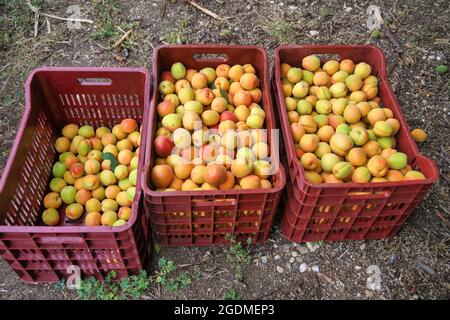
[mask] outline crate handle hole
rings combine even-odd
[[[193,58],[197,61],[201,61],[220,62],[224,62],[228,61],[228,56],[227,54],[219,53],[204,53],[202,54],[193,54]]]
[[[80,85],[87,86],[107,86],[112,85],[112,80],[109,78],[78,78],[77,80]]]
[[[391,195],[392,191],[386,190],[388,191],[379,191],[355,192],[351,192],[347,195],[349,199],[363,199],[361,200],[368,199],[380,199],[389,198]]]

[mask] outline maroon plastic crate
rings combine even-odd
[[[270,139],[270,131],[276,128],[270,95],[270,90],[268,60],[265,50],[256,46],[212,45],[189,45],[179,46],[160,46],[154,51],[152,64],[153,68],[153,86],[154,94],[150,106],[149,130],[144,169],[142,174],[145,208],[149,217],[154,241],[166,246],[196,246],[222,244],[230,243],[226,238],[227,234],[234,235],[238,240],[245,241],[250,237],[253,243],[260,243],[267,240],[278,204],[281,192],[285,184],[285,175],[283,167],[279,164],[279,170],[272,178],[272,189],[193,191],[183,191],[165,192],[155,191],[149,178],[155,156],[152,144],[157,126],[158,117],[156,111],[156,106],[159,101],[158,88],[159,80],[162,72],[170,69],[171,65],[176,62],[181,62],[188,68],[199,69],[205,67],[214,67],[225,62],[230,65],[251,63],[255,67],[257,75],[261,81],[261,86],[263,97],[261,104],[266,114],[266,126],[268,130],[269,146],[275,142]]]
[[[301,46],[281,46],[276,48],[272,84],[273,93],[278,112],[276,114],[283,135],[282,158],[288,178],[284,201],[285,206],[281,226],[282,232],[287,239],[298,242],[306,241],[382,239],[395,235],[411,213],[424,197],[439,175],[435,162],[420,154],[415,143],[410,134],[410,130],[387,80],[385,56],[379,48],[367,45],[303,45]],[[304,178],[304,171],[296,155],[290,129],[280,77],[280,64],[287,63],[294,67],[300,65],[303,58],[311,54],[317,54],[323,62],[331,58],[339,60],[351,59],[356,63],[364,61],[372,66],[372,72],[379,80],[379,96],[383,106],[391,109],[395,117],[402,125],[396,136],[397,149],[407,154],[410,164],[426,176],[425,180],[374,183],[311,184]]]
[[[138,176],[135,199],[132,206],[132,216],[125,225],[118,227],[94,227],[84,226],[81,218],[73,223],[66,222],[62,214],[60,225],[51,227],[44,225],[41,218],[43,197],[49,190],[48,186],[52,176],[52,166],[58,156],[53,143],[61,134],[62,127],[70,122],[80,125],[106,126],[111,127],[125,118],[131,117],[144,124],[138,170],[142,170],[145,155],[146,127],[150,94],[150,77],[146,69],[120,68],[49,68],[45,67],[34,70],[27,79],[25,89],[26,101],[24,114],[11,152],[0,182],[0,253],[18,275],[26,282],[54,282],[70,276],[67,272],[68,266],[75,265],[80,268],[80,275],[84,278],[92,276],[100,280],[110,271],[115,270],[120,278],[139,273],[143,266],[147,252],[147,218],[142,212],[141,182]]]

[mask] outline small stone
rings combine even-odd
[[[297,6],[291,5],[287,7],[289,8],[287,9],[292,10],[296,10],[299,8]]]
[[[268,260],[267,256],[262,256],[261,258],[261,262],[264,264],[266,264]]]
[[[278,273],[283,273],[284,271],[285,270],[281,267],[277,265],[277,267],[276,268]]]
[[[307,242],[306,244],[308,248],[311,252],[313,252],[319,248],[320,246],[320,244],[316,242]]]
[[[298,252],[302,255],[308,254],[310,252],[307,247],[303,246],[299,246],[297,250],[298,250]]]
[[[311,30],[309,33],[311,37],[312,36],[313,37],[319,35],[319,31],[315,30]]]
[[[346,7],[345,10],[345,12],[350,12],[354,9],[351,7]]]
[[[355,270],[358,271],[362,269],[363,268],[359,266],[355,266]]]
[[[392,254],[389,258],[389,262],[392,263],[394,263],[397,259],[397,255],[396,254]]]
[[[295,258],[293,257],[292,256],[289,260],[289,264],[290,262],[291,264],[295,262]]]
[[[294,257],[294,258],[298,256],[298,252],[294,251],[291,252],[292,257]]]
[[[279,255],[277,255],[273,258],[276,260],[282,259],[281,258],[281,256]]]
[[[297,247],[299,245],[297,243],[293,243],[292,245],[293,247]]]
[[[275,244],[273,246],[275,249],[279,247],[277,246],[279,245]]]
[[[367,247],[366,246],[365,244],[361,244],[360,247],[361,250],[363,250]]]
[[[319,266],[315,265],[311,267],[311,270],[317,273],[318,271],[319,273]]]
[[[374,293],[368,290],[365,290],[365,294],[367,298],[373,298],[374,294]]]
[[[308,265],[306,263],[302,263],[299,268],[299,270],[302,274],[304,272],[308,269]]]

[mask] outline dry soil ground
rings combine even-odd
[[[67,18],[69,5],[78,5],[84,18],[93,19],[95,24],[83,23],[80,29],[68,29],[66,22],[40,15],[35,32],[35,16],[23,0],[0,0],[0,170],[4,167],[24,109],[24,80],[31,69],[41,65],[56,66],[142,66],[150,68],[153,48],[164,43],[208,43],[257,44],[266,48],[272,60],[274,47],[282,43],[308,44],[319,43],[376,44],[384,50],[388,58],[389,80],[411,127],[423,127],[430,136],[419,150],[438,162],[442,176],[396,237],[383,241],[321,243],[314,252],[304,244],[295,245],[283,239],[276,221],[269,242],[251,249],[252,263],[242,268],[242,279],[236,279],[236,266],[226,260],[226,247],[162,249],[153,255],[150,270],[156,269],[159,257],[171,259],[194,279],[190,286],[172,293],[153,286],[142,298],[193,299],[222,298],[234,289],[237,297],[253,299],[448,299],[450,290],[449,233],[449,74],[439,76],[435,70],[436,65],[449,63],[449,8],[447,0],[425,1],[326,1],[286,0],[282,2],[261,0],[243,1],[197,1],[226,20],[218,21],[182,1],[113,0],[95,1],[31,1],[43,12]],[[53,285],[25,285],[0,258],[0,299],[60,299],[78,297],[74,292],[58,289]],[[379,5],[385,23],[396,41],[389,40],[385,31],[380,38],[373,38],[366,25],[368,5]],[[123,34],[117,27],[125,31],[134,27],[133,35],[122,45],[128,52],[108,49]],[[373,265],[378,266],[381,283],[378,291],[367,287]]]

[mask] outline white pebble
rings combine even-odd
[[[276,268],[279,273],[283,273],[284,271],[284,269],[282,267],[278,266]]]
[[[277,254],[274,258],[275,260],[279,260],[281,257],[278,255]]]
[[[304,272],[308,269],[308,265],[306,263],[302,263],[299,268],[299,270],[302,274]]]
[[[319,266],[315,265],[311,267],[311,270],[315,272],[319,272]]]
[[[291,252],[292,257],[294,257],[294,258],[298,256],[298,252],[294,251]]]

